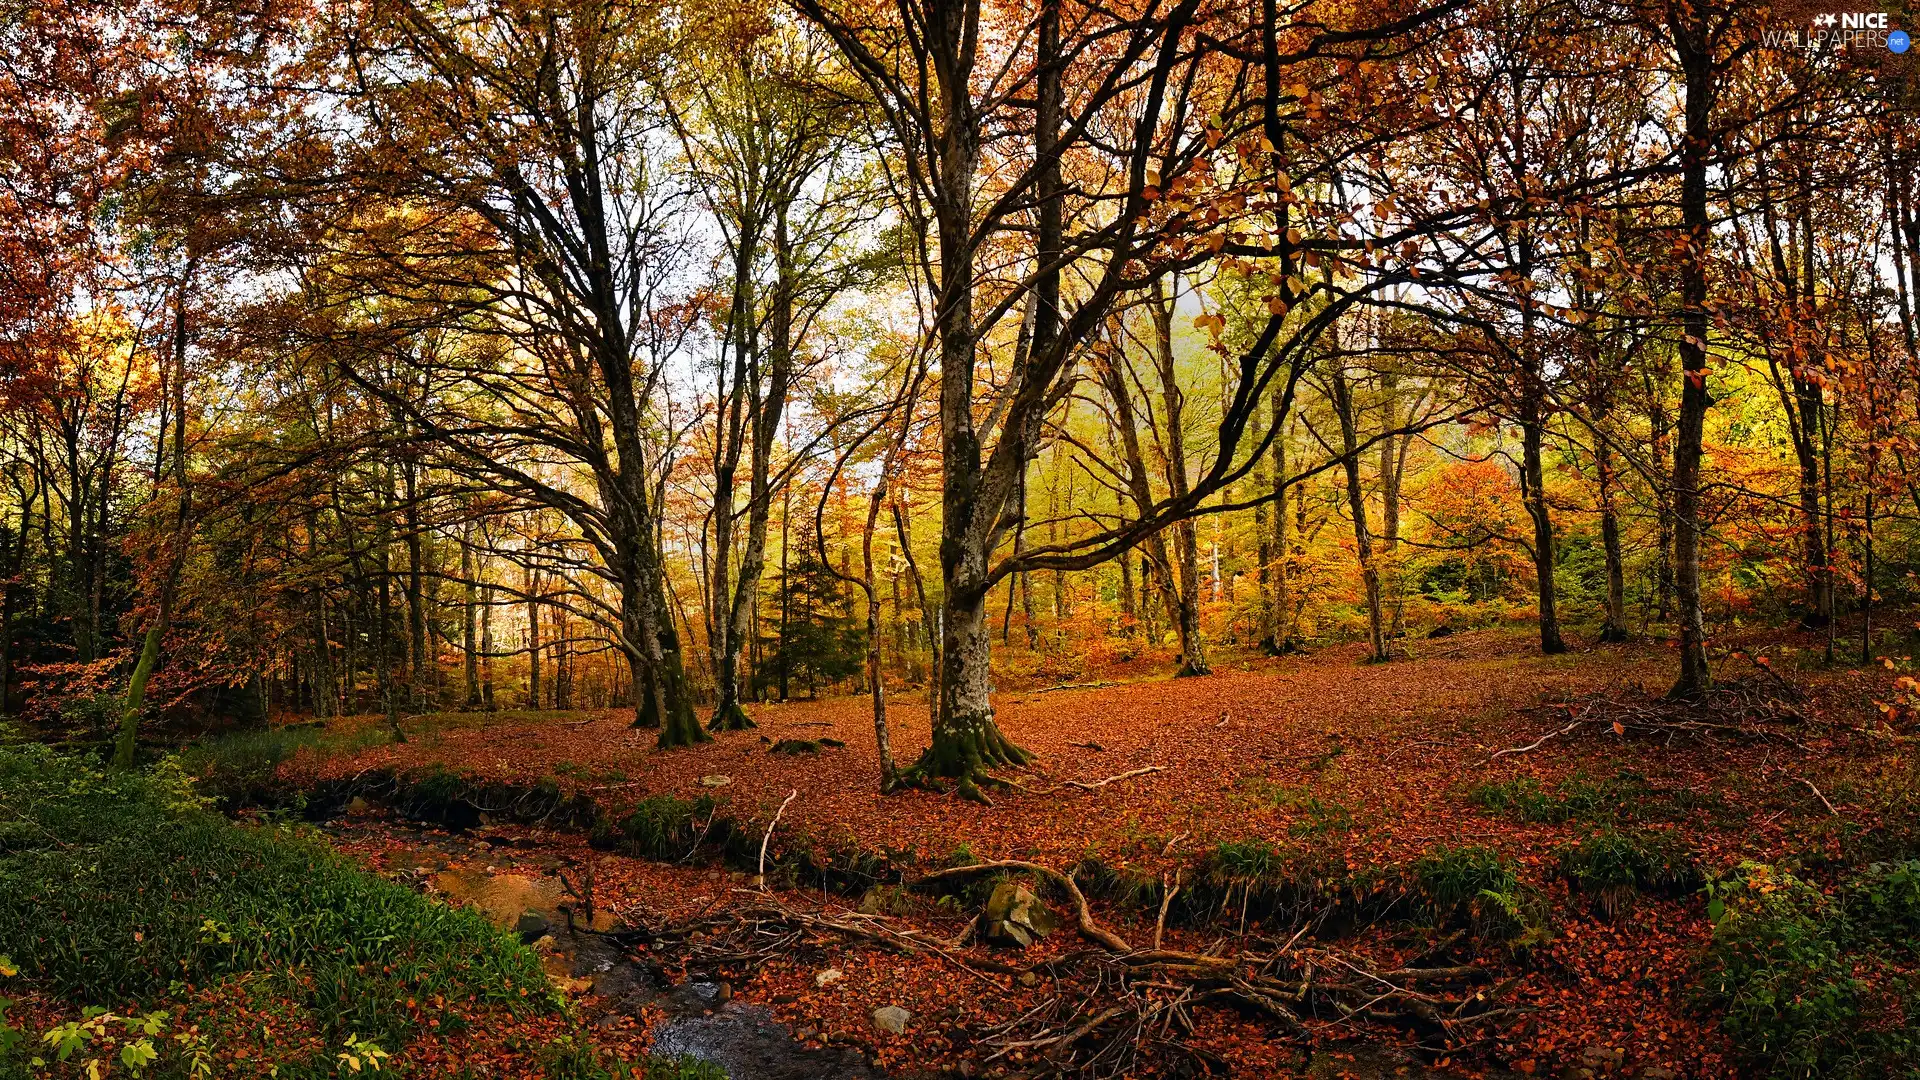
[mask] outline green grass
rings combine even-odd
[[[1527,896],[1512,866],[1494,850],[1480,846],[1442,847],[1432,849],[1412,864],[1411,884],[1436,927],[1463,923],[1482,936],[1511,937],[1522,932],[1529,921],[1524,910]]]
[[[226,1015],[193,1015],[210,1000],[238,1003],[251,1015],[274,1016],[281,1030],[317,1032],[326,1048],[275,1061],[283,1078],[336,1076],[346,1067],[338,1056],[368,1043],[397,1052],[433,1018],[441,1035],[458,1031],[472,1016],[563,1017],[565,1006],[553,993],[534,953],[469,909],[451,908],[356,868],[319,840],[287,827],[240,827],[211,812],[184,772],[171,760],[143,773],[110,773],[82,760],[32,745],[0,748],[0,952],[28,986],[71,1006],[114,1010],[107,1018],[83,1014],[68,1033],[80,1043],[132,1042],[137,1009],[186,1007],[186,1018],[147,1040],[164,1055],[150,1074],[186,1077],[188,1046],[177,1038],[193,1022],[209,1033],[225,1030]],[[29,1053],[50,1053],[18,1030],[0,1029],[0,1077]],[[672,1076],[607,1067],[600,1073],[575,1071],[569,1076]],[[250,1031],[256,1061],[274,1038]],[[75,1069],[87,1049],[76,1044]],[[89,1036],[88,1019],[102,1030]]]
[[[1679,835],[1672,831],[1604,828],[1556,850],[1559,872],[1572,886],[1595,895],[1609,911],[1621,905],[1634,891],[1673,896],[1697,891],[1705,881],[1697,860]]]
[[[625,815],[613,823],[602,822],[594,831],[593,841],[598,846],[653,860],[676,861],[687,857],[717,816],[717,802],[709,795],[690,800],[667,795],[656,795],[644,799]]]
[[[1624,768],[1612,776],[1596,778],[1582,774],[1571,776],[1549,789],[1534,778],[1524,776],[1477,784],[1467,790],[1466,799],[1478,808],[1523,822],[1553,824],[1577,821],[1601,822],[1678,821],[1725,809],[1723,801],[1716,795],[1658,788],[1637,772]]]
[[[1323,800],[1304,786],[1292,786],[1253,779],[1246,785],[1255,798],[1266,805],[1290,815],[1293,819],[1288,826],[1289,834],[1297,839],[1337,836],[1351,832],[1355,825],[1354,816],[1348,807],[1336,800]]]

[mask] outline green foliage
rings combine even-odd
[[[1205,872],[1209,879],[1221,884],[1247,886],[1263,883],[1274,877],[1284,864],[1284,853],[1273,845],[1261,840],[1229,841],[1218,844],[1208,855]]]
[[[37,984],[69,1000],[108,1005],[154,999],[186,984],[203,986],[249,972],[335,1037],[399,1046],[415,1028],[417,1014],[405,1002],[437,997],[521,1013],[558,1007],[534,956],[470,911],[437,905],[404,887],[361,872],[324,845],[283,828],[240,828],[206,811],[178,767],[164,766],[145,773],[109,773],[35,746],[0,751],[0,948]]]
[[[1777,866],[1748,862],[1708,885],[1709,915],[1716,925],[1701,981],[1709,1001],[1723,1010],[1722,1025],[1760,1073],[1778,1078],[1825,1077],[1837,1080],[1920,1076],[1920,985],[1915,976],[1916,927],[1920,927],[1920,862],[1874,864],[1842,883],[1832,897]]]
[[[763,637],[765,657],[753,670],[759,689],[778,691],[784,670],[790,689],[798,685],[812,691],[850,677],[861,669],[865,655],[864,627],[853,615],[846,587],[815,555],[804,555],[789,564],[783,577],[775,580],[774,604],[786,613],[783,621],[775,622],[776,631]],[[812,552],[811,541],[799,551]]]
[[[1480,846],[1434,848],[1415,862],[1411,870],[1412,887],[1436,925],[1464,923],[1480,934],[1511,937],[1526,929],[1525,893],[1513,868],[1495,850]]]
[[[676,862],[688,855],[716,817],[718,804],[710,795],[687,801],[670,795],[655,795],[642,800],[628,813],[610,825],[604,823],[596,828],[594,838],[596,845],[639,857]]]
[[[1639,772],[1624,768],[1611,777],[1596,779],[1580,774],[1564,779],[1550,791],[1534,778],[1523,776],[1477,784],[1467,791],[1468,802],[1482,809],[1526,822],[1542,823],[1682,820],[1696,811],[1716,809],[1720,802],[1716,796],[1656,788]]]
[[[1606,828],[1588,835],[1575,844],[1562,845],[1556,852],[1559,871],[1574,887],[1596,895],[1610,911],[1635,891],[1678,896],[1698,890],[1705,881],[1698,863],[1682,839],[1673,831]]]

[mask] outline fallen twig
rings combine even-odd
[[[1794,777],[1812,791],[1832,816],[1839,816],[1839,812],[1815,784],[1810,780],[1804,777]]]
[[[1123,938],[1098,926],[1092,916],[1085,896],[1070,876],[1039,864],[1014,860],[999,860],[931,872],[914,882],[915,886],[950,877],[1002,869],[1019,870],[1038,874],[1060,885],[1069,895],[1075,907],[1077,928],[1084,937],[1116,953],[1132,952],[1132,948]]]
[[[759,850],[757,870],[754,880],[756,887],[765,890],[764,869],[766,855],[771,836],[787,806],[799,794],[796,787],[789,794],[777,810],[765,833]]]
[[[1033,691],[1036,695],[1058,691],[1080,689],[1103,688],[1115,685],[1112,681],[1093,681],[1093,682],[1058,684]]]
[[[1552,739],[1566,734],[1578,728],[1582,721],[1577,719],[1570,722],[1563,727],[1544,736],[1534,742],[1524,746],[1505,749],[1497,751],[1490,756],[1489,761],[1510,754],[1516,754],[1530,752]]]
[[[1013,785],[1028,794],[1037,795],[1051,794],[1069,788],[1075,788],[1083,790],[1093,790],[1118,781],[1156,772],[1165,771],[1165,766],[1153,765],[1114,775],[1095,782],[1086,782],[1071,780],[1044,789],[1030,789],[1017,785]]]

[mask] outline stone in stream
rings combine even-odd
[[[896,1035],[905,1035],[913,1014],[908,1010],[896,1005],[889,1005],[874,1009],[871,1015],[873,1025],[877,1030]]]
[[[521,936],[524,943],[533,943],[548,934],[551,924],[547,916],[538,910],[528,909],[520,915],[515,925],[516,930]]]

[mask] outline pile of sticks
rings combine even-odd
[[[1308,926],[1285,941],[1255,936],[1224,939],[1206,953],[1136,947],[1095,919],[1073,877],[1038,864],[1002,860],[933,872],[912,883],[921,886],[983,872],[1022,871],[1044,877],[1065,894],[1073,909],[1073,925],[1090,946],[1027,965],[1010,964],[969,946],[978,918],[947,938],[893,917],[841,911],[801,911],[764,890],[735,890],[730,907],[725,896],[693,918],[653,927],[627,912],[628,929],[606,936],[616,941],[648,945],[648,962],[737,979],[775,959],[849,942],[910,955],[935,955],[965,974],[1011,996],[1015,981],[1045,996],[1038,1004],[980,1033],[976,1042],[985,1061],[1009,1063],[1027,1077],[1118,1077],[1164,1071],[1182,1061],[1202,1075],[1224,1071],[1219,1062],[1189,1041],[1195,1030],[1193,1009],[1210,1004],[1265,1018],[1300,1041],[1338,1040],[1385,1027],[1432,1053],[1456,1053],[1483,1041],[1526,1009],[1505,1000],[1516,980],[1495,981],[1488,969],[1472,965],[1379,967],[1358,954],[1303,942]]]
[[[1584,730],[1623,736],[1655,737],[1670,743],[1682,738],[1712,741],[1720,739],[1775,740],[1800,745],[1779,727],[1785,724],[1805,725],[1811,721],[1804,710],[1805,692],[1765,668],[1765,677],[1721,681],[1694,698],[1676,699],[1657,696],[1638,689],[1612,694],[1595,694],[1577,700],[1540,707],[1541,711],[1561,712],[1562,725],[1528,744],[1496,751],[1488,760],[1528,752],[1556,739]]]

